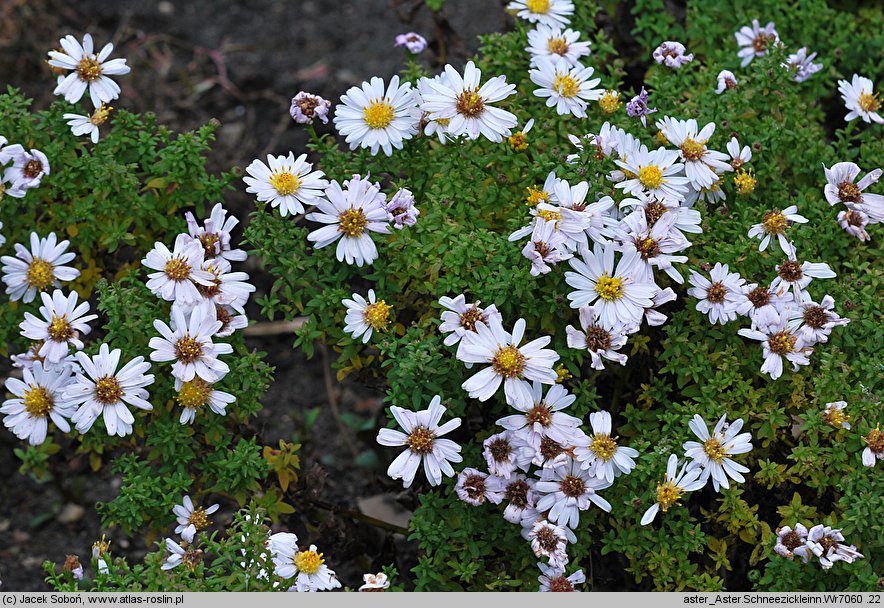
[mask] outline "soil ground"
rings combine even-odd
[[[92,33],[97,45],[115,42],[114,56],[127,58],[132,74],[120,79],[123,94],[115,104],[137,112],[154,111],[161,122],[176,130],[194,129],[214,118],[222,123],[208,164],[214,172],[244,166],[259,155],[303,150],[306,137],[287,114],[291,97],[302,88],[335,101],[347,88],[373,75],[388,77],[401,67],[405,50],[392,48],[396,34],[414,30],[437,40],[424,59],[432,64],[442,57],[457,65],[476,50],[478,34],[506,29],[510,20],[497,0],[448,0],[441,20],[434,21],[421,0],[250,0],[178,1],[137,0],[5,0],[0,3],[0,83],[22,88],[40,109],[52,101],[53,78],[42,61],[65,34]],[[280,439],[301,441],[305,484],[311,486],[312,513],[326,514],[309,533],[334,550],[329,559],[347,585],[358,585],[362,573],[396,562],[403,573],[414,563],[417,549],[403,538],[365,523],[362,513],[407,526],[409,497],[387,479],[355,464],[355,457],[372,458],[373,434],[342,433],[329,407],[322,359],[310,360],[292,349],[291,334],[250,338],[250,346],[265,352],[277,372],[257,425],[264,444],[273,445]],[[0,432],[0,476],[8,489],[0,495],[0,578],[4,592],[47,590],[40,564],[46,559],[60,564],[69,552],[88,557],[91,544],[107,531],[116,553],[138,560],[148,548],[142,538],[129,539],[115,530],[103,531],[93,503],[114,498],[120,481],[111,475],[95,476],[81,458],[61,458],[55,481],[41,484],[19,474],[13,451],[20,444],[6,431]],[[380,393],[356,384],[334,385],[333,397],[344,414],[370,420],[380,408]],[[241,189],[224,202],[242,219],[250,212],[251,197]],[[256,259],[246,264],[261,296],[271,285]],[[308,411],[318,408],[316,421],[307,426]],[[261,322],[257,309],[249,316]]]

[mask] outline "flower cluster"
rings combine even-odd
[[[852,563],[857,559],[861,559],[865,556],[858,552],[855,546],[844,544],[845,538],[841,533],[841,529],[835,529],[821,524],[813,526],[809,529],[800,523],[796,523],[794,527],[784,526],[776,530],[777,540],[774,550],[778,555],[788,559],[792,559],[797,556],[807,563],[812,557],[816,557],[824,570],[828,570],[838,561]]]

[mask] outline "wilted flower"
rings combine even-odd
[[[646,126],[646,117],[650,114],[657,112],[657,108],[650,108],[648,104],[648,94],[643,86],[641,92],[629,101],[626,108],[627,115],[631,117],[640,117],[643,126]]]
[[[328,121],[328,113],[331,107],[331,102],[317,95],[309,93],[301,90],[291,101],[290,114],[295,122],[301,124],[311,124],[314,119],[318,119],[325,125]]]
[[[676,41],[665,41],[656,48],[653,53],[653,58],[657,63],[670,68],[676,69],[687,63],[691,62],[694,56],[692,53],[686,54],[686,49],[684,45]]]

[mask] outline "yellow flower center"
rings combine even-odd
[[[860,93],[858,101],[861,109],[865,112],[877,112],[881,107],[881,101],[878,97],[879,93],[868,93],[864,91]]]
[[[41,291],[45,289],[54,282],[54,267],[51,263],[39,258],[34,258],[28,268],[26,278],[29,285]]]
[[[774,353],[778,355],[784,355],[793,352],[798,338],[790,333],[783,331],[775,334],[768,339],[769,348]]]
[[[201,343],[188,335],[177,340],[175,344],[175,355],[178,360],[185,364],[192,363],[203,355],[203,349]]]
[[[640,182],[646,187],[652,189],[659,188],[665,181],[663,177],[663,173],[660,168],[655,165],[648,165],[639,169],[637,176]]]
[[[850,416],[842,409],[833,406],[825,411],[823,417],[827,423],[835,427],[841,427],[850,421]]]
[[[23,402],[25,409],[30,416],[36,418],[45,418],[52,410],[54,405],[54,401],[48,390],[41,386],[30,385],[23,397]]]
[[[363,311],[363,316],[367,324],[375,330],[380,331],[385,330],[389,322],[389,312],[392,307],[386,304],[384,300],[380,300],[375,303],[368,304]]]
[[[665,512],[679,500],[683,493],[682,489],[671,481],[667,480],[660,484],[658,482],[656,496],[656,500],[663,512]]]
[[[554,211],[546,209],[542,209],[537,211],[537,216],[542,218],[547,221],[559,221],[562,217],[561,213]]]
[[[593,453],[604,462],[610,461],[613,457],[618,447],[616,439],[606,434],[596,434],[590,447]]]
[[[95,391],[95,396],[96,400],[105,405],[111,405],[117,403],[123,394],[122,388],[114,376],[106,376],[96,380]]]
[[[364,119],[367,125],[373,129],[383,129],[390,125],[393,121],[395,116],[395,112],[394,107],[382,99],[373,100],[369,106],[363,108]]]
[[[569,46],[567,42],[564,38],[558,37],[554,37],[547,40],[547,48],[550,53],[559,55],[563,56],[569,51]]]
[[[550,8],[550,0],[526,0],[525,4],[528,10],[533,13],[541,14],[545,14],[549,12]]]
[[[198,530],[206,528],[209,524],[209,520],[205,508],[199,507],[192,512],[188,518],[188,523],[193,525]]]
[[[497,374],[508,378],[520,377],[526,366],[526,358],[516,347],[509,345],[498,350],[492,361],[492,367]]]
[[[89,118],[89,122],[96,126],[102,125],[108,118],[110,113],[114,108],[106,105],[107,104],[102,104],[100,108],[96,110]]]
[[[607,301],[611,301],[619,299],[623,297],[623,290],[622,279],[618,277],[611,277],[605,274],[598,278],[594,289],[603,300]]]
[[[750,194],[754,191],[758,181],[754,177],[751,169],[748,170],[740,169],[733,178],[734,183],[737,188],[738,195],[746,195]]]
[[[537,206],[541,202],[548,202],[550,194],[541,189],[529,186],[527,189],[528,195],[526,199],[526,205],[530,207]]]
[[[475,89],[471,90],[465,90],[458,95],[456,99],[456,103],[455,107],[457,112],[468,117],[475,117],[481,114],[484,110],[484,101]]]
[[[525,150],[529,147],[527,141],[527,136],[521,131],[519,131],[514,134],[508,138],[508,142],[512,150],[516,152],[521,152]]]
[[[600,107],[605,114],[611,114],[617,111],[622,105],[619,93],[613,90],[606,90],[598,102]]]
[[[102,74],[101,66],[95,59],[89,58],[83,58],[78,63],[76,70],[81,80],[87,82],[91,82],[97,80]]]
[[[779,210],[772,210],[764,214],[762,222],[762,226],[767,233],[774,234],[783,234],[788,224],[786,217]]]
[[[177,257],[173,257],[165,263],[164,271],[168,278],[174,281],[184,281],[190,278],[191,270],[189,263],[185,260]]]
[[[558,72],[553,82],[553,87],[561,96],[570,98],[576,96],[580,89],[580,82],[571,76],[570,73],[558,74]]]
[[[425,455],[431,453],[433,449],[433,444],[435,437],[433,433],[423,426],[418,426],[412,430],[407,439],[406,444],[412,452],[421,455]]]
[[[51,340],[60,342],[65,341],[73,337],[74,333],[73,329],[65,316],[59,317],[52,315],[47,331]]]
[[[176,398],[181,405],[187,408],[196,410],[206,405],[209,401],[209,397],[213,389],[213,385],[196,376],[193,380],[183,383],[179,390]]]
[[[324,563],[323,554],[312,551],[300,551],[294,558],[294,563],[300,572],[307,574],[314,574],[319,570],[320,566]]]
[[[720,464],[724,461],[726,454],[725,449],[719,439],[713,436],[703,442],[703,449],[706,455],[715,463]]]
[[[573,375],[568,371],[567,367],[563,364],[559,364],[556,368],[557,378],[555,383],[560,384],[569,379],[573,378]]]
[[[269,178],[269,184],[282,196],[286,196],[295,194],[301,186],[302,182],[298,176],[286,170],[275,170]]]
[[[685,159],[689,161],[696,161],[701,159],[704,155],[706,151],[705,148],[705,142],[699,142],[689,137],[683,141],[680,148]]]
[[[346,236],[351,238],[360,236],[365,231],[368,221],[361,208],[351,208],[340,214],[338,230]]]

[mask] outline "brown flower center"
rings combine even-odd
[[[540,446],[539,450],[544,462],[552,460],[561,454],[565,452],[564,448],[558,443],[547,437],[543,437],[540,442]]]
[[[780,266],[778,272],[779,276],[786,282],[795,282],[801,279],[803,275],[803,272],[799,263],[793,260],[785,260]]]
[[[471,499],[479,501],[484,500],[485,491],[486,489],[485,480],[482,476],[476,475],[468,475],[464,481],[463,485],[463,489]]]
[[[177,282],[188,280],[191,273],[191,267],[187,261],[178,257],[173,257],[166,262],[164,269],[164,271],[168,278]]]
[[[863,217],[857,212],[853,210],[850,210],[846,212],[845,218],[846,222],[849,226],[858,227],[862,227],[864,223]]]
[[[422,455],[430,454],[433,450],[433,446],[435,435],[425,427],[420,426],[413,429],[406,441],[406,444],[412,452]]]
[[[175,342],[175,352],[176,358],[184,364],[188,364],[193,362],[200,358],[203,354],[202,344],[187,334]]]
[[[573,584],[564,576],[558,576],[560,577],[550,578],[550,592],[573,592],[574,588]]]
[[[209,521],[205,508],[199,507],[192,512],[188,518],[188,523],[194,525],[197,531],[205,528],[209,525]]]
[[[645,208],[645,213],[649,228],[652,228],[667,210],[667,207],[662,203],[655,200],[649,203]]]
[[[794,351],[794,349],[797,339],[797,337],[786,331],[782,331],[773,335],[768,338],[769,347],[772,352],[778,355],[785,355]]]
[[[510,454],[511,456],[512,450],[511,445],[507,439],[500,437],[490,443],[488,447],[490,454],[495,462],[503,462],[508,461]]]
[[[24,167],[22,171],[23,175],[28,178],[32,179],[38,177],[43,170],[42,162],[36,159],[32,159],[27,162]]]
[[[609,332],[602,327],[593,325],[586,330],[586,345],[588,349],[594,352],[605,351],[609,349],[611,345],[611,336]]]
[[[464,312],[460,314],[460,323],[463,328],[475,332],[476,330],[476,323],[484,320],[483,314],[478,308],[477,306],[473,305]]]
[[[583,495],[586,490],[586,485],[582,478],[572,475],[566,475],[560,483],[560,489],[562,493],[569,497],[578,497]]]
[[[782,545],[786,547],[790,552],[799,547],[805,544],[804,542],[799,534],[793,530],[784,535],[780,541]]]
[[[465,90],[457,96],[455,108],[458,113],[470,118],[476,117],[483,113],[485,108],[484,101],[475,89],[471,90]]]
[[[865,439],[866,442],[871,451],[877,455],[884,452],[884,433],[877,426],[876,429],[872,429]]]
[[[762,221],[762,225],[765,231],[770,234],[783,234],[788,225],[788,222],[785,216],[778,210],[771,210],[764,214]]]
[[[658,242],[654,239],[650,237],[645,238],[637,238],[635,241],[635,245],[638,252],[643,260],[647,260],[655,257],[659,255],[661,251]]]
[[[862,193],[859,187],[853,183],[848,181],[844,181],[838,184],[838,191],[839,199],[844,202],[851,202],[858,203],[862,201]]]
[[[506,498],[509,503],[520,509],[526,508],[528,503],[528,492],[530,488],[524,480],[519,479],[509,484],[506,489]]]
[[[747,294],[747,297],[755,308],[760,308],[769,304],[771,300],[771,293],[768,288],[762,287],[756,287]]]
[[[708,288],[706,298],[710,303],[717,304],[723,303],[728,292],[727,288],[723,284],[722,282],[715,282]]]
[[[814,306],[807,309],[804,314],[804,322],[813,329],[821,329],[828,321],[828,312],[823,308],[819,306]]]
[[[539,424],[543,427],[548,427],[551,423],[551,413],[547,406],[543,403],[541,403],[536,405],[524,414],[529,425]]]

